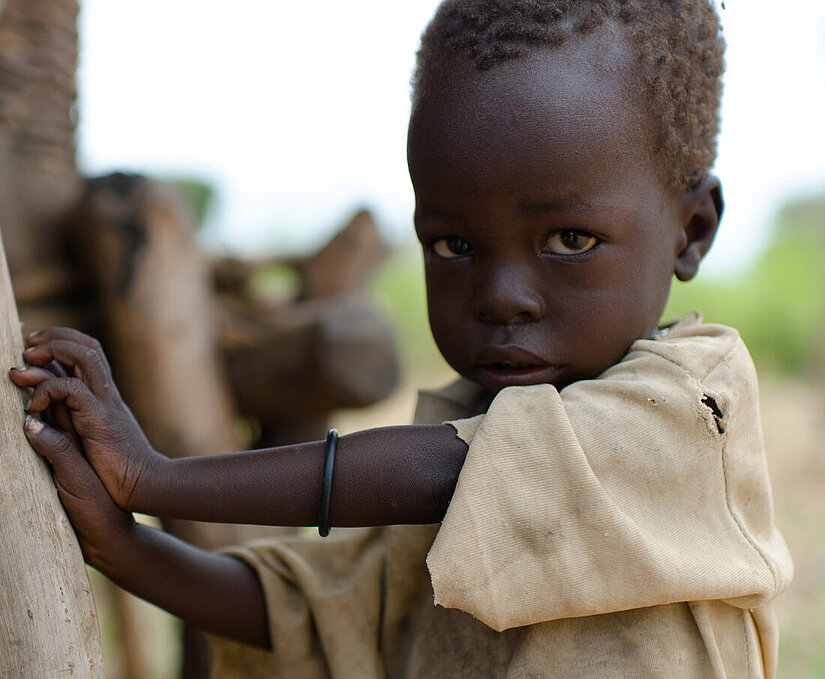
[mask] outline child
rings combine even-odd
[[[422,394],[413,426],[365,431],[335,440],[220,456],[171,460],[153,450],[119,397],[97,342],[69,329],[51,329],[28,337],[27,369],[11,371],[16,384],[34,388],[29,411],[52,410],[48,425],[27,417],[26,431],[35,449],[51,462],[60,494],[89,563],[131,591],[216,634],[266,648],[264,677],[774,677],[778,637],[770,601],[787,586],[792,571],[788,552],[773,523],[752,362],[735,331],[690,317],[658,331],[672,276],[691,280],[712,242],[722,210],[721,185],[708,171],[713,162],[723,49],[717,18],[708,0],[554,0],[445,0],[424,35],[414,85],[408,152],[416,199],[415,228],[424,248],[430,323],[439,349],[463,379],[439,393]],[[340,532],[327,540],[286,539],[209,554],[132,521],[131,510],[172,518],[293,525],[374,526]],[[56,377],[44,369],[53,359],[73,370],[73,378]],[[331,490],[329,514],[317,509]],[[245,663],[236,676],[253,676]]]

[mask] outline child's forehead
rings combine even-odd
[[[442,62],[430,85],[414,102],[413,117],[423,109],[435,109],[445,116],[448,124],[450,110],[454,115],[453,125],[473,124],[482,135],[493,132],[484,121],[499,124],[509,116],[513,124],[526,119],[539,119],[557,112],[574,122],[577,117],[584,122],[593,112],[602,111],[601,119],[607,123],[616,122],[622,117],[609,115],[611,109],[633,107],[641,113],[640,81],[634,56],[625,39],[609,24],[591,33],[569,40],[559,47],[538,47],[526,55],[499,63],[489,69],[480,69],[464,54],[453,55]]]
[[[639,95],[662,178],[676,192],[694,186],[707,177],[716,155],[724,42],[713,0],[670,0],[661,3],[648,0],[567,0],[540,2],[529,0],[444,0],[423,35],[413,78],[413,105],[417,104],[429,94],[450,88],[450,79],[455,80],[457,62],[463,61],[467,74],[483,76],[494,71],[496,67],[546,49],[561,58],[581,59],[581,44],[600,44],[596,56],[605,58],[616,45],[628,46],[634,58],[626,63],[629,87]]]
[[[593,167],[628,167],[627,157],[660,180],[661,169],[653,151],[655,139],[641,92],[634,53],[612,27],[606,26],[554,48],[542,46],[519,58],[507,60],[483,71],[461,54],[446,61],[435,87],[429,87],[415,101],[410,125],[409,154],[415,189],[448,185],[446,172],[458,172],[479,175],[478,185],[491,184],[491,176],[481,176],[482,171],[501,173],[509,177],[514,189],[534,183],[555,184],[561,193],[574,193],[579,187],[564,185],[574,176],[578,185],[585,156]]]
[[[461,55],[453,57],[439,75],[441,86],[430,88],[415,102],[410,129],[410,150],[413,155],[421,148],[433,150],[448,147],[466,154],[465,165],[471,165],[491,153],[503,158],[512,153],[512,162],[529,171],[529,158],[522,155],[525,147],[553,144],[572,153],[601,153],[608,162],[611,154],[625,154],[628,146],[650,153],[652,137],[641,99],[631,50],[607,28],[566,43],[559,48],[538,48],[526,56],[505,61],[487,70],[479,70]]]

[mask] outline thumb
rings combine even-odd
[[[96,476],[80,449],[72,438],[32,416],[27,416],[24,425],[25,433],[28,440],[36,452],[48,461],[59,484],[73,494],[80,497],[87,496],[93,491],[90,475],[96,480]]]
[[[24,428],[28,439],[34,449],[51,464],[53,477],[59,498],[74,529],[86,560],[93,565],[103,563],[104,556],[115,538],[119,539],[134,526],[132,516],[115,505],[99,478],[84,456],[82,450],[72,437],[29,415],[25,422]]]

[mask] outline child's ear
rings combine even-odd
[[[696,275],[700,262],[710,248],[715,237],[724,208],[721,184],[716,176],[711,175],[698,185],[685,191],[681,199],[681,210],[684,235],[684,248],[678,253],[675,263],[674,271],[677,278],[682,281],[688,281]]]

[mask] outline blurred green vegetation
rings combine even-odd
[[[752,266],[734,277],[719,279],[701,277],[687,284],[675,283],[665,317],[677,317],[694,310],[702,311],[706,321],[723,323],[739,330],[760,369],[796,376],[821,368],[825,363],[822,338],[825,331],[825,196],[789,202],[778,214],[769,246]]]
[[[400,340],[401,361],[406,372],[425,379],[451,370],[438,351],[431,335],[428,318],[422,256],[419,244],[412,244],[394,252],[379,272],[373,284],[374,299],[394,324]]]
[[[166,177],[162,178],[163,181],[174,186],[180,190],[188,201],[192,208],[195,219],[195,224],[198,229],[203,226],[207,214],[212,204],[216,194],[214,187],[208,182],[202,179],[190,176],[191,177]]]

